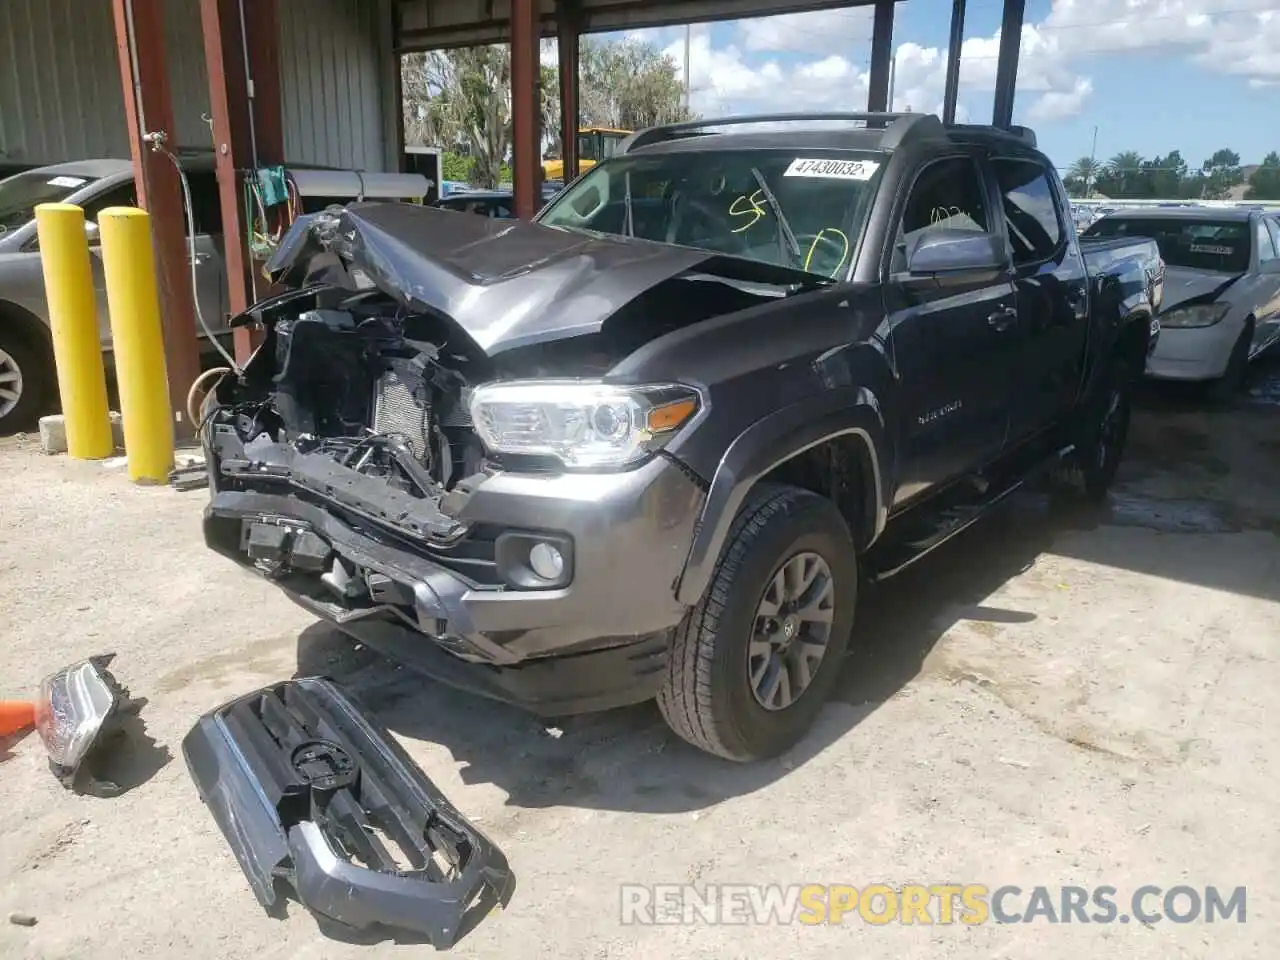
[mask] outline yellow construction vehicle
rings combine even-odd
[[[578,132],[579,172],[584,172],[600,161],[613,156],[618,144],[633,131],[600,127],[581,127]],[[545,180],[565,180],[564,159],[544,161],[543,168]]]

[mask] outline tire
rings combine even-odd
[[[1080,415],[1082,420],[1075,444],[1076,448],[1065,470],[1059,473],[1060,488],[1085,501],[1096,503],[1104,500],[1114,480],[1122,458],[1130,426],[1133,377],[1129,368],[1124,362],[1116,360],[1100,388],[1085,404]]]
[[[1250,348],[1254,330],[1253,321],[1249,320],[1233,348],[1224,375],[1213,382],[1208,386],[1208,397],[1212,402],[1220,404],[1231,402],[1242,389],[1247,375]]]
[[[4,326],[0,331],[0,436],[30,429],[44,412],[54,373],[46,352],[21,332]]]
[[[800,740],[814,722],[839,675],[854,619],[858,571],[853,539],[841,514],[832,501],[804,489],[764,484],[754,491],[739,513],[705,596],[676,629],[664,684],[658,695],[658,707],[674,733],[702,750],[733,761],[750,762],[779,755]],[[815,576],[807,597],[821,589],[823,564],[830,583],[830,625],[783,616],[761,616],[761,603],[777,599],[775,579],[790,560],[790,573]],[[798,688],[789,705],[782,705],[782,679],[771,696],[768,689],[778,670],[773,654],[762,655],[755,629],[772,627],[773,643],[787,648],[779,655],[790,664],[784,684]],[[821,657],[813,660],[808,684],[804,686],[800,664],[805,652],[821,647]],[[761,679],[757,690],[752,671]]]

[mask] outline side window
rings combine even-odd
[[[1259,254],[1258,259],[1261,267],[1279,259],[1280,255],[1277,251],[1276,245],[1271,233],[1268,229],[1266,221],[1258,219],[1255,230]]]
[[[222,231],[220,198],[216,176],[213,172],[200,171],[187,173],[188,185],[191,193],[192,209],[196,233],[220,236]]]
[[[914,182],[903,212],[891,265],[892,272],[905,271],[905,249],[920,233],[933,228],[987,232],[990,226],[983,184],[974,161],[967,157],[954,157],[933,162],[924,168]]]
[[[1039,163],[1028,160],[996,159],[992,164],[1001,193],[1004,215],[1012,248],[1014,265],[1038,263],[1054,256],[1064,237],[1061,218],[1054,189],[1046,172]]]
[[[84,205],[85,219],[96,224],[99,213],[105,209],[118,206],[136,207],[138,203],[135,183],[131,180],[110,189]]]
[[[1280,219],[1271,219],[1266,221],[1275,247],[1279,255],[1280,253]]]

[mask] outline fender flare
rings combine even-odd
[[[676,591],[680,603],[695,606],[707,588],[739,509],[756,483],[776,467],[825,442],[847,436],[857,437],[865,445],[870,459],[876,512],[872,540],[882,531],[887,514],[883,468],[886,458],[886,432],[876,398],[867,389],[841,390],[785,407],[755,422],[730,445],[716,469]]]

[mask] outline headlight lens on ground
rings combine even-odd
[[[663,444],[694,416],[700,405],[698,393],[688,386],[665,384],[636,387],[613,386],[596,381],[529,380],[491,383],[475,388],[470,401],[472,421],[487,449],[495,453],[556,457],[567,467],[623,467],[641,460]]]
[[[95,659],[87,659],[52,674],[43,681],[36,709],[36,727],[53,763],[60,767],[73,769],[78,766],[88,752],[116,704],[115,693],[103,675]]]
[[[1230,305],[1214,303],[1172,308],[1160,315],[1160,322],[1163,327],[1178,328],[1208,327],[1216,324],[1222,320],[1230,309]]]

